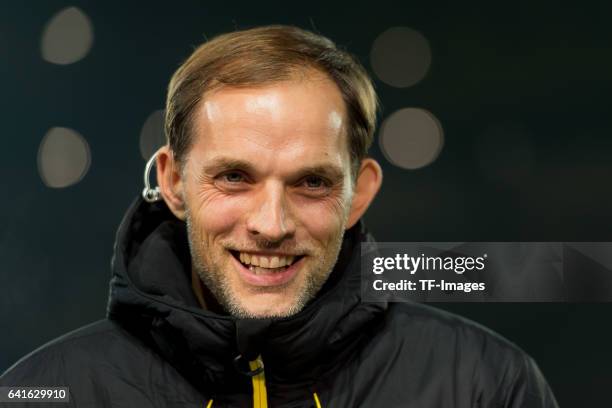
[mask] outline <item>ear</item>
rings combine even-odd
[[[346,229],[348,229],[355,225],[363,215],[378,192],[382,183],[382,170],[378,162],[371,158],[367,158],[362,161],[358,174],[347,224]]]
[[[166,145],[158,150],[156,162],[157,174],[157,179],[161,194],[168,207],[176,217],[181,220],[185,220],[184,186],[179,164],[175,160],[172,150]]]

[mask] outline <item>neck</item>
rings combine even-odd
[[[196,272],[192,268],[192,288],[197,299],[200,305],[203,309],[207,309],[206,300],[205,302],[204,296],[203,285],[199,277]]]
[[[192,274],[191,272],[192,282],[192,288],[195,295],[202,309],[211,311],[215,313],[224,315],[227,314],[221,306],[216,300],[212,293],[208,289],[203,283],[196,271],[192,267]]]

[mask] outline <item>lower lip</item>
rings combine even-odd
[[[230,256],[237,267],[240,275],[243,280],[250,285],[262,287],[270,287],[283,285],[291,281],[297,273],[303,261],[304,257],[295,262],[283,271],[259,274],[256,274],[241,263],[230,253]]]

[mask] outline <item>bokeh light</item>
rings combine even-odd
[[[166,143],[164,128],[164,124],[165,110],[156,110],[148,116],[143,125],[140,135],[140,151],[143,158],[147,160],[162,146]]]
[[[63,188],[74,184],[80,181],[86,175],[91,163],[91,158],[89,146],[87,142],[79,133],[72,129],[61,127],[53,127],[46,134],[41,142],[38,153],[38,167],[41,178],[45,185],[54,188]]]
[[[377,37],[373,44],[370,55],[372,68],[378,78],[389,85],[402,88],[413,86],[423,79],[427,73],[431,64],[431,49],[428,41],[419,31],[406,27],[394,27],[385,31]]]
[[[437,118],[427,110],[419,108],[403,108],[390,115],[381,126],[379,137],[380,148],[387,159],[396,166],[407,169],[416,169],[426,166],[434,161],[442,150],[444,143],[443,129]]]
[[[92,47],[94,35],[93,34],[93,26],[87,15],[77,7],[68,7],[55,14],[48,22],[44,28],[41,43],[41,50],[42,58],[51,63],[63,65],[70,64],[78,61],[85,57]]]

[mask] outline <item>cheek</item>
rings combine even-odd
[[[189,209],[198,225],[199,228],[209,234],[219,234],[231,231],[239,224],[240,214],[244,213],[246,203],[245,200],[235,197],[230,197],[213,189],[203,189],[191,195],[188,200]]]
[[[344,227],[346,215],[346,203],[340,199],[333,199],[320,202],[299,203],[294,206],[296,217],[299,221],[299,225],[303,225],[312,237],[320,241],[328,241],[337,235]]]

